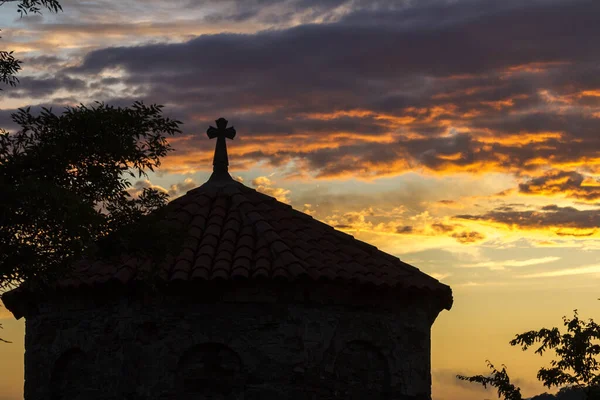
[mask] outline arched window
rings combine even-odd
[[[243,391],[242,372],[242,363],[238,354],[228,347],[217,343],[206,343],[192,347],[186,352],[179,361],[177,377],[178,381],[178,391],[182,399],[193,399],[197,400],[204,399],[237,399],[239,394]]]
[[[88,378],[88,365],[85,352],[77,348],[71,348],[62,354],[55,363],[51,377],[51,400],[72,400],[85,399],[85,395],[88,389],[85,385],[89,382]]]
[[[334,374],[336,393],[336,398],[351,399],[385,399],[385,394],[389,389],[389,370],[387,360],[375,346],[370,343],[363,341],[351,341],[343,348],[337,356],[334,369]]]

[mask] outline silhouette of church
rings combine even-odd
[[[213,173],[208,182],[167,204],[167,220],[185,234],[177,252],[160,264],[160,283],[153,292],[145,287],[141,272],[153,262],[134,256],[122,256],[121,262],[87,261],[78,264],[72,277],[64,279],[43,291],[24,285],[2,295],[4,303],[17,319],[26,317],[25,352],[25,400],[124,399],[431,399],[430,352],[430,329],[441,310],[452,308],[452,289],[402,261],[230,178],[225,140],[235,137],[235,130],[222,117],[206,132],[210,138],[217,138]]]

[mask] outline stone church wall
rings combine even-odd
[[[424,308],[406,307],[390,312],[331,304],[314,305],[272,302],[193,302],[174,299],[145,299],[120,297],[116,300],[94,306],[71,299],[67,301],[46,303],[26,319],[25,400],[124,399],[245,399],[429,399],[431,387],[430,368],[430,329],[432,317]]]

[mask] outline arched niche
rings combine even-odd
[[[389,388],[390,374],[387,360],[376,346],[366,341],[349,341],[337,355],[334,367],[335,390],[336,398],[345,399],[385,399]]]
[[[177,391],[181,399],[210,399],[229,400],[238,399],[243,391],[243,368],[241,359],[237,353],[227,346],[216,343],[205,343],[191,347],[185,352],[178,363],[177,374]]]
[[[50,390],[51,394],[51,400],[83,400],[89,388],[85,385],[89,384],[89,364],[85,353],[80,348],[71,348],[64,352],[57,360],[54,365],[51,376]]]

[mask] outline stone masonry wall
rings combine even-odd
[[[49,302],[42,305],[37,313],[26,318],[25,400],[122,399],[245,399],[430,399],[430,332],[431,316],[424,309],[409,307],[390,312],[331,304],[318,305],[268,302],[192,302],[174,298],[150,299],[120,297],[113,301],[92,307],[79,303],[76,298],[60,303]]]

